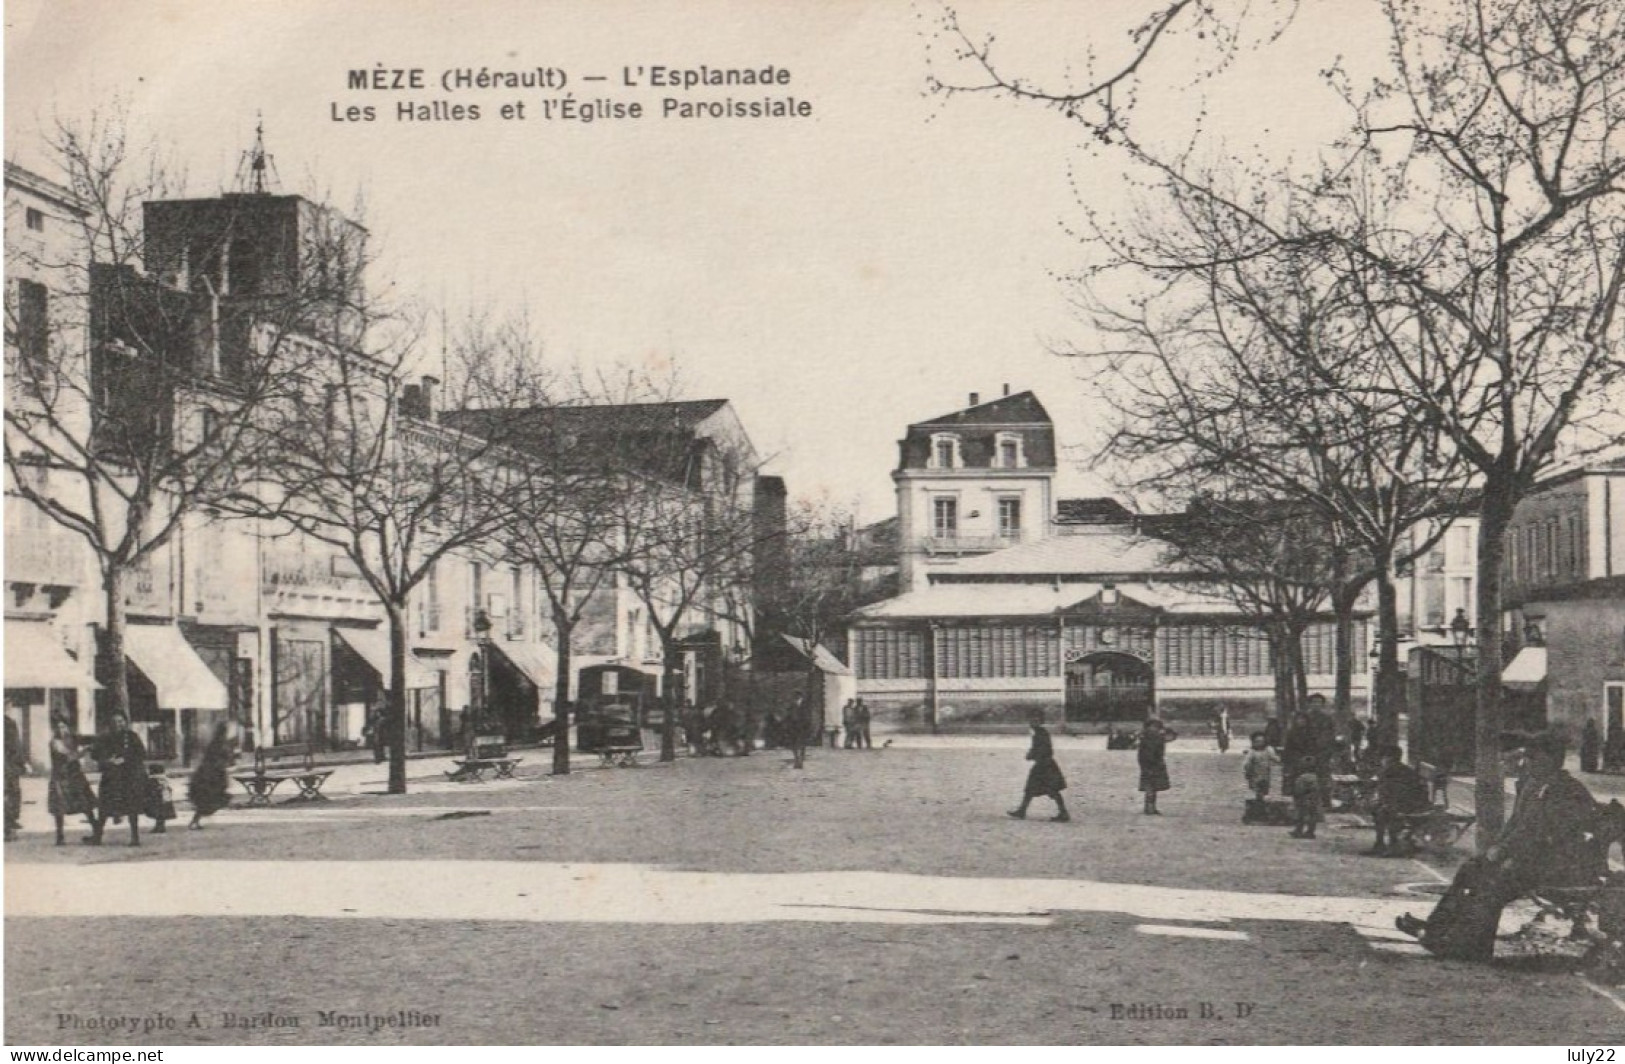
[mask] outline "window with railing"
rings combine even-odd
[[[1018,496],[998,499],[998,534],[1001,539],[1015,541],[1020,539],[1022,530],[1021,513],[1021,500]]]
[[[947,539],[958,535],[958,499],[953,497],[937,497],[932,500],[932,534],[934,538]]]

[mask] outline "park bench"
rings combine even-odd
[[[309,743],[257,747],[254,752],[254,770],[250,773],[238,773],[233,776],[248,794],[248,807],[267,806],[281,783],[292,782],[299,792],[289,798],[290,802],[327,800],[322,788],[334,770],[318,768],[314,765],[314,751]]]
[[[1449,773],[1424,762],[1418,764],[1418,770],[1429,790],[1430,805],[1427,810],[1396,815],[1399,832],[1399,842],[1414,849],[1419,847],[1437,851],[1449,850],[1476,823],[1476,815],[1451,812],[1448,795]]]
[[[508,756],[506,737],[501,734],[475,737],[465,758],[453,761],[457,768],[446,772],[448,779],[455,782],[482,782],[487,772],[494,773],[495,779],[511,779],[516,767],[523,759]]]
[[[1589,938],[1588,918],[1601,916],[1604,906],[1611,911],[1612,917],[1599,919],[1601,934],[1587,959],[1589,968],[1601,964],[1607,971],[1611,982],[1617,982],[1625,962],[1625,944],[1620,941],[1619,915],[1625,912],[1625,879],[1609,865],[1609,851],[1616,843],[1625,845],[1625,808],[1617,799],[1595,803],[1595,818],[1587,830],[1591,854],[1590,863],[1596,871],[1596,881],[1590,886],[1562,886],[1538,885],[1525,894],[1540,910],[1525,931],[1540,924],[1552,915],[1572,920],[1571,939]]]

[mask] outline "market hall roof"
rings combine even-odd
[[[1078,580],[1099,577],[1171,575],[1190,571],[1172,562],[1173,547],[1163,541],[1135,533],[1102,531],[1052,536],[960,561],[951,566],[927,572],[933,585],[991,578],[1037,580],[1058,578]]]
[[[1150,582],[1136,582],[1117,585],[1095,582],[1062,582],[1057,584],[1003,583],[937,584],[862,608],[851,615],[855,622],[884,619],[1045,617],[1083,613],[1109,613],[1114,607],[1106,605],[1103,593],[1109,589],[1117,591],[1116,600],[1125,616],[1150,610],[1184,616],[1233,616],[1241,623],[1239,610],[1229,599],[1198,587]]]

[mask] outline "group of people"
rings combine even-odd
[[[1625,771],[1625,728],[1613,728],[1605,742],[1595,718],[1588,718],[1582,730],[1579,746],[1579,756],[1581,771],[1589,773]]]
[[[141,846],[140,820],[143,816],[155,821],[154,833],[166,833],[166,823],[177,816],[172,790],[161,764],[148,765],[145,746],[121,713],[112,714],[107,730],[98,736],[88,751],[82,748],[66,717],[53,717],[46,805],[55,825],[55,844],[66,845],[66,820],[82,815],[92,832],[81,840],[88,845],[102,845],[106,822],[128,821],[130,846]],[[235,752],[229,723],[218,723],[190,780],[187,792],[194,811],[189,827],[200,830],[204,818],[226,807],[230,803],[229,772]],[[16,724],[6,717],[6,840],[12,840],[20,828],[21,778],[30,768]],[[92,787],[83,765],[88,755],[99,771],[98,787]]]
[[[1043,722],[1043,713],[1035,712],[1029,718],[1032,740],[1025,758],[1031,763],[1020,804],[1006,814],[1015,819],[1024,819],[1034,798],[1044,797],[1054,802],[1058,811],[1051,819],[1060,823],[1071,819],[1062,794],[1067,788],[1067,782],[1054,755],[1053,741]],[[1171,787],[1166,760],[1166,745],[1178,738],[1176,732],[1155,718],[1148,718],[1137,736],[1136,746],[1139,766],[1139,790],[1143,796],[1143,812],[1147,815],[1161,815],[1157,805],[1157,795]]]
[[[1250,748],[1243,760],[1243,776],[1252,795],[1245,818],[1248,822],[1270,822],[1266,803],[1276,792],[1292,801],[1292,838],[1314,838],[1331,800],[1331,784],[1334,773],[1359,773],[1377,781],[1373,809],[1377,830],[1376,844],[1367,853],[1375,857],[1400,854],[1398,831],[1403,815],[1425,809],[1431,803],[1427,787],[1416,769],[1405,763],[1403,753],[1385,726],[1356,719],[1340,730],[1325,709],[1324,700],[1312,695],[1309,705],[1295,714],[1284,731],[1276,718],[1269,718],[1264,729],[1250,735]]]
[[[843,749],[873,749],[870,731],[872,715],[870,709],[862,699],[850,699],[843,705],[841,726],[844,731]],[[831,747],[835,746],[833,732],[831,738]]]

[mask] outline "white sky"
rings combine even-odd
[[[525,309],[553,358],[599,363],[675,360],[693,398],[727,397],[792,494],[858,504],[866,522],[892,514],[890,473],[905,425],[960,407],[969,392],[1034,389],[1056,419],[1062,444],[1081,444],[1099,420],[1076,377],[1079,366],[1048,353],[1051,346],[1084,338],[1057,275],[1075,270],[1088,255],[1062,224],[1079,220],[1077,193],[1103,211],[1132,211],[1118,158],[1083,151],[1077,130],[1052,113],[985,98],[934,99],[924,92],[930,3],[505,3],[399,2],[7,0],[6,158],[51,173],[36,132],[56,114],[73,117],[116,97],[188,166],[195,196],[228,188],[261,112],[284,192],[327,193],[342,208],[362,193],[390,275],[406,290],[446,308]],[[657,108],[662,93],[583,84],[579,77],[637,65],[789,67],[789,94],[814,103],[814,119],[570,124],[500,121],[496,104],[551,94],[536,90],[471,94],[349,92],[345,71],[380,64],[390,67],[521,69],[538,64],[565,69],[577,95],[611,95]],[[1147,74],[1168,89],[1151,113],[1178,131],[1206,98],[1232,143],[1304,150],[1338,125],[1340,106],[1314,76],[1344,48],[1381,54],[1374,0],[1308,0],[1283,40],[1192,88],[1193,53],[1174,47]],[[1056,75],[1091,44],[1120,48],[1124,13],[1145,9],[1144,0],[964,5],[964,24],[997,31],[1011,67]],[[400,124],[390,117],[399,98],[482,103],[479,123]],[[371,124],[333,122],[331,103],[378,105],[381,120]],[[1099,492],[1104,484],[1081,468],[1063,474],[1062,494]]]

